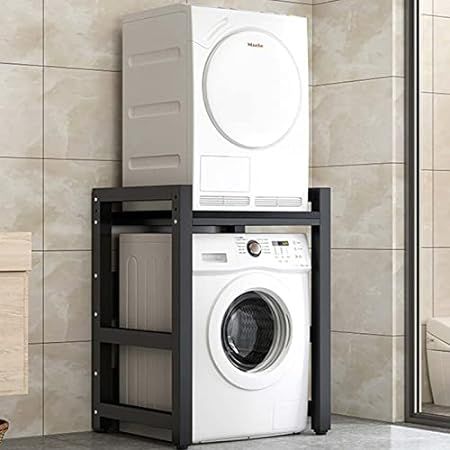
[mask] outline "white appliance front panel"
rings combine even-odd
[[[259,149],[272,146],[285,137],[294,125],[299,113],[301,98],[301,84],[300,75],[294,59],[287,48],[275,35],[260,29],[245,29],[227,36],[217,44],[208,59],[203,78],[203,90],[206,107],[209,117],[218,130],[224,137],[237,146],[252,149]]]
[[[306,18],[212,8],[192,7],[193,107],[194,126],[193,139],[193,205],[195,210],[307,210],[309,170],[309,131],[308,50],[307,23]],[[234,190],[223,190],[221,184],[209,186],[208,190],[203,189],[201,159],[205,156],[247,157],[250,161],[250,185],[248,191],[242,192],[233,205]],[[225,178],[233,175],[223,170],[216,176]]]
[[[251,258],[252,263],[247,263],[245,272],[213,270],[194,270],[193,286],[193,439],[195,443],[220,440],[242,439],[298,432],[305,429],[307,422],[309,339],[310,312],[308,279],[309,273],[300,271],[279,271],[272,269],[250,268],[258,266],[259,258]],[[282,301],[290,317],[292,333],[287,353],[283,357],[279,373],[262,373],[260,379],[257,372],[249,373],[239,372],[230,365],[227,369],[225,358],[219,358],[223,349],[219,339],[213,336],[219,334],[221,318],[215,316],[240,295],[246,292],[260,290],[271,293]],[[307,241],[303,235],[196,235],[193,242],[194,267],[207,269],[208,261],[202,261],[202,253],[210,254],[212,267],[224,259],[219,250],[225,248],[236,257],[229,262],[236,270],[241,267],[239,261],[244,261],[247,255],[240,252],[236,238],[242,237],[245,242],[256,237],[263,241],[275,239],[301,242],[305,246]],[[277,259],[272,253],[267,259]]]
[[[193,273],[208,272],[239,272],[247,270],[266,269],[271,269],[277,272],[281,271],[294,272],[309,272],[311,268],[311,263],[306,236],[302,234],[269,234],[223,234],[218,237],[205,234],[206,235],[197,235],[193,242]],[[254,241],[260,245],[261,253],[258,257],[252,256],[248,250],[248,243]]]

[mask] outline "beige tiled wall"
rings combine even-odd
[[[403,382],[404,228],[403,185],[404,181],[403,104],[404,89],[403,56],[403,0],[342,0],[328,1],[314,0],[313,5],[313,155],[312,163],[313,185],[332,186],[332,263],[332,408],[335,413],[392,421],[403,420]]]
[[[420,25],[422,30],[422,47],[420,64],[426,76],[421,85],[421,98],[422,102],[420,132],[422,136],[420,149],[421,155],[421,182],[420,189],[421,233],[420,237],[421,245],[421,262],[420,279],[422,287],[420,296],[422,329],[425,334],[427,320],[433,317],[450,316],[450,283],[448,275],[450,271],[450,206],[448,200],[450,196],[450,135],[448,121],[450,110],[450,5],[448,1],[435,0],[423,6]],[[427,376],[426,355],[425,351],[423,357],[424,367],[423,390],[422,395],[424,403],[432,402]]]
[[[0,25],[0,182],[2,209],[0,230],[33,231],[33,266],[30,297],[30,395],[0,398],[0,416],[12,421],[9,437],[80,431],[90,429],[90,192],[93,186],[110,186],[119,184],[121,141],[120,19],[124,14],[183,0],[3,0]],[[311,17],[311,0],[197,0],[203,4],[294,14]]]
[[[3,207],[0,230],[33,230],[33,266],[30,313],[30,395],[0,399],[0,414],[12,420],[11,436],[19,436],[76,431],[90,428],[90,334],[89,330],[90,276],[90,188],[119,183],[120,149],[120,17],[129,12],[178,1],[165,0],[3,0],[0,21],[0,177]],[[192,0],[202,4],[297,14],[313,18],[312,60],[313,68],[313,148],[312,171],[314,184],[333,186],[333,411],[340,413],[395,421],[402,417],[403,287],[403,157],[402,1],[394,0],[283,1],[279,0]]]

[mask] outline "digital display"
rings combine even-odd
[[[280,246],[285,247],[289,246],[289,241],[272,241],[272,245],[275,246]]]
[[[202,260],[206,262],[210,262],[227,263],[227,254],[225,253],[202,253],[201,258],[202,256]]]

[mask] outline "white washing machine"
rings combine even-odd
[[[310,317],[308,279],[310,264],[307,242],[304,235],[248,235],[196,235],[193,244],[193,309],[193,441],[197,442],[255,437],[300,432],[307,427],[309,341]]]
[[[194,234],[193,245],[193,443],[251,438],[301,432],[306,428],[307,422],[310,311],[308,279],[311,266],[306,238],[302,235]],[[125,327],[166,331],[171,331],[170,294],[170,235],[121,235],[120,253],[121,275],[121,326]],[[122,348],[121,353],[121,403],[166,410],[171,410],[171,354],[167,351],[146,349]],[[122,430],[154,435],[139,428],[121,425]]]
[[[193,184],[193,210],[305,210],[307,206],[309,151],[308,47],[307,18],[301,17],[194,6],[178,4],[128,16],[123,23],[123,182],[124,186],[179,184]]]

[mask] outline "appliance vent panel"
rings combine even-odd
[[[200,196],[200,205],[205,206],[223,206],[224,202],[224,198],[221,196]]]
[[[277,198],[277,206],[282,207],[301,207],[303,204],[303,199],[300,197],[281,197]]]
[[[256,197],[255,204],[256,206],[261,207],[276,207],[277,205],[277,198],[275,197]]]
[[[232,196],[234,197],[224,197],[224,205],[227,206],[248,206],[250,203],[250,198],[245,196],[240,197],[236,196]]]
[[[260,207],[301,207],[303,204],[303,199],[300,197],[256,197],[255,202],[255,206]]]
[[[250,205],[250,197],[244,196],[200,196],[200,205],[205,206],[246,206]]]

